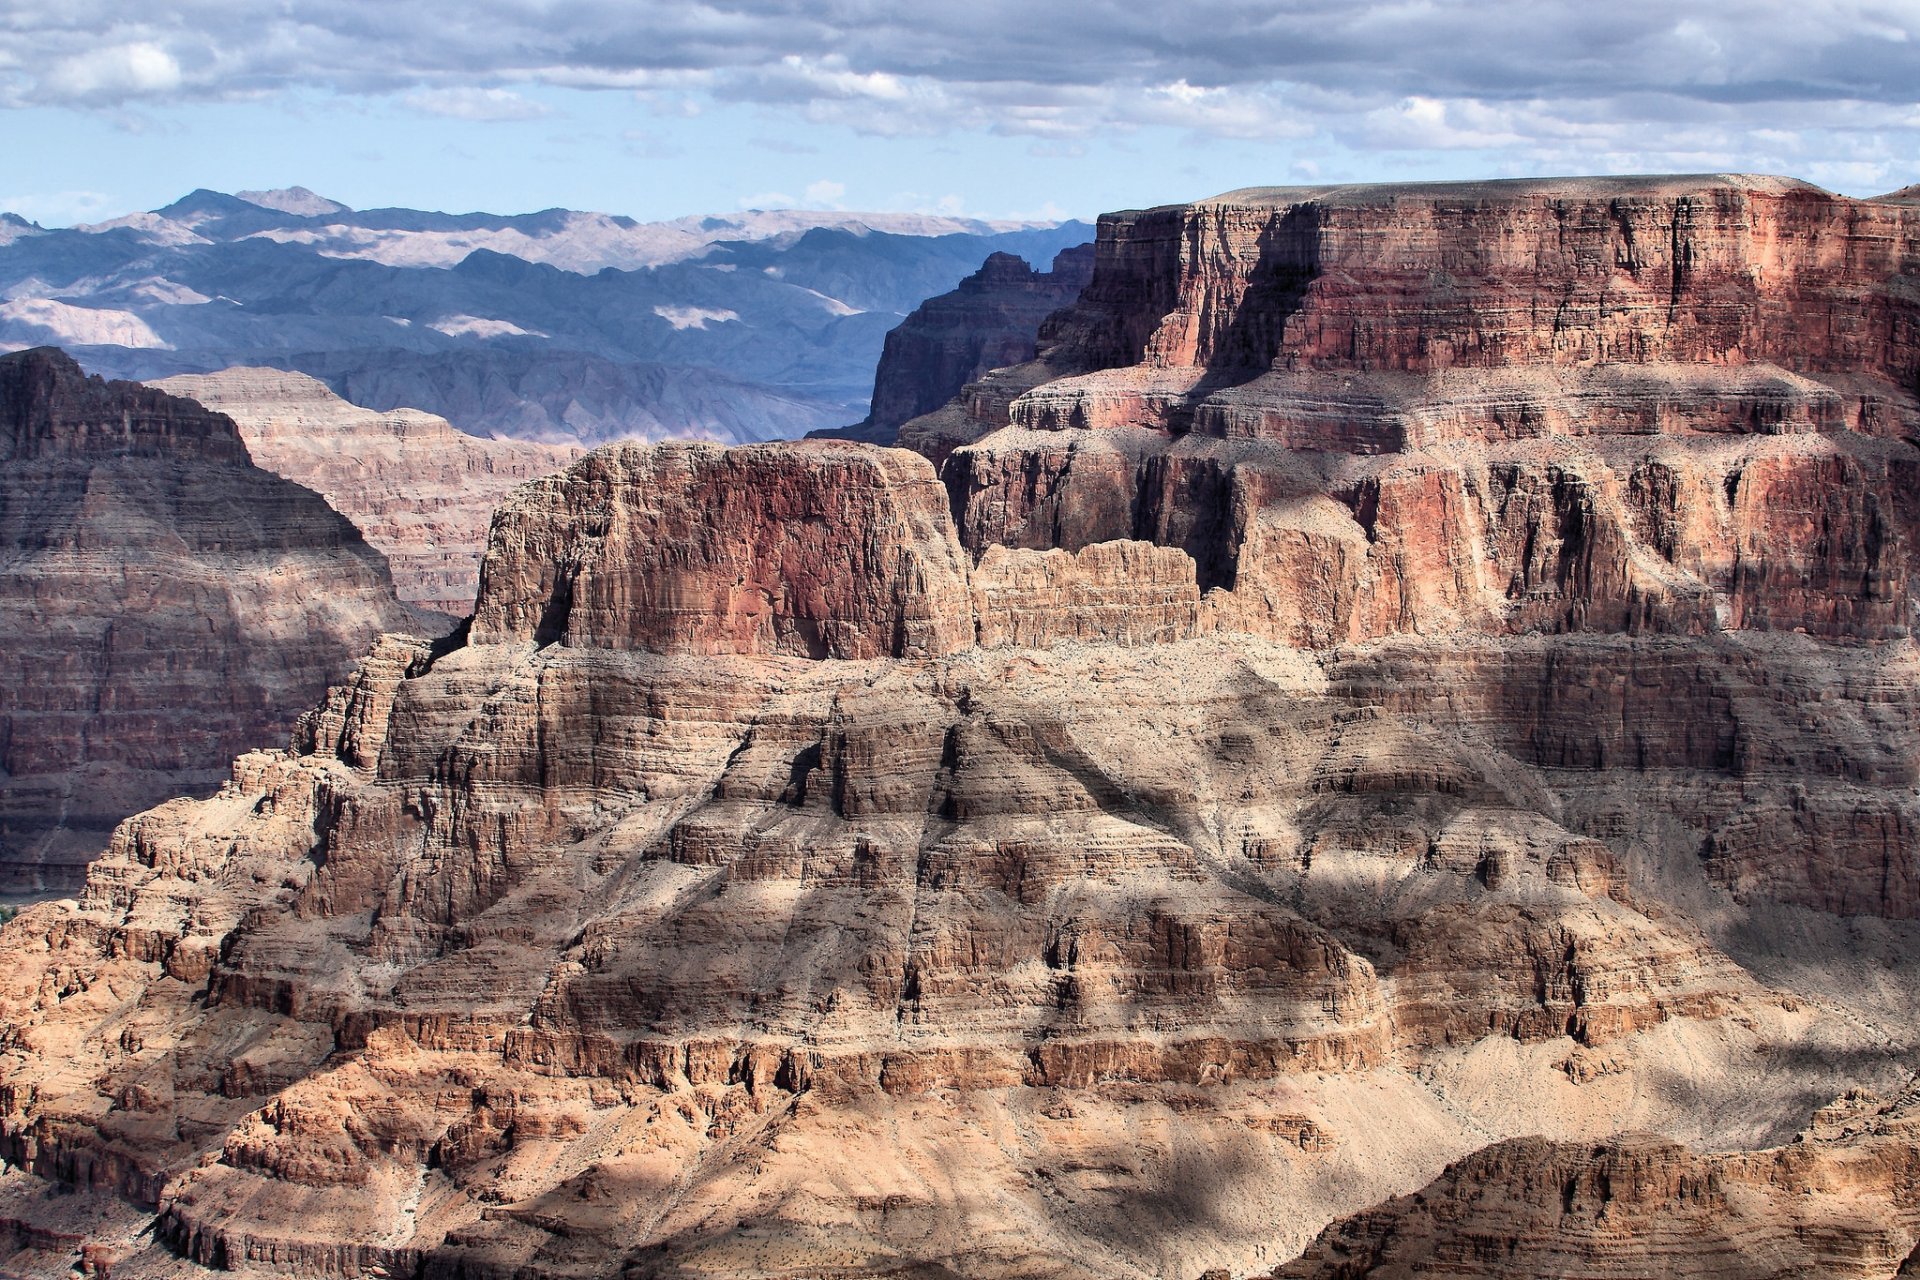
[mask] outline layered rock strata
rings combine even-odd
[[[892,445],[902,424],[940,408],[966,385],[995,369],[1023,364],[1036,357],[1038,330],[1052,312],[1074,301],[1093,275],[1093,245],[1065,249],[1055,256],[1050,272],[1036,271],[1015,254],[996,252],[951,292],[926,300],[887,336],[875,376],[869,414],[862,422],[839,431],[813,434]]]
[[[387,557],[400,598],[412,605],[462,618],[472,610],[491,512],[513,488],[528,480],[558,471],[581,454],[579,448],[477,438],[458,431],[440,417],[407,408],[378,412],[351,405],[318,380],[301,373],[261,368],[234,368],[211,374],[180,375],[151,384],[171,394],[189,398],[234,420],[255,464],[316,491],[357,526],[368,543]]]
[[[1295,1262],[1273,1273],[1269,1280],[1328,1280],[1379,1275],[1402,1277],[1484,1276],[1594,1280],[1664,1274],[1765,1278],[1793,1276],[1877,1277],[1920,1270],[1920,1129],[1912,1092],[1891,1101],[1853,1094],[1816,1114],[1815,1124],[1792,1145],[1763,1151],[1702,1155],[1658,1136],[1632,1135],[1606,1143],[1573,1145],[1526,1139],[1497,1144],[1461,1162],[1423,1190],[1332,1226]]]
[[[1043,329],[1041,361],[991,375],[942,411],[903,428],[902,440],[939,460],[964,443],[945,468],[967,546],[1066,547],[1134,537],[1189,550],[1233,625],[1308,646],[1435,632],[1797,630],[1862,639],[1904,636],[1914,621],[1904,564],[1914,532],[1920,372],[1920,219],[1901,200],[1849,201],[1785,179],[1724,177],[1257,190],[1103,220],[1094,281]]]
[[[154,1214],[154,1235],[112,1234],[117,1272],[194,1265],[308,1275],[1191,1276],[1308,1267],[1511,1275],[1589,1257],[1595,1275],[1721,1264],[1740,1223],[1780,1264],[1892,1277],[1912,1254],[1910,1101],[1812,1115],[1854,1089],[1898,1097],[1920,1047],[1919,666],[1907,605],[1911,389],[1857,346],[1810,374],[1875,412],[1770,436],[1746,418],[1755,363],[1706,359],[1668,333],[1658,369],[1623,358],[1579,376],[1691,388],[1647,433],[1567,426],[1376,453],[1361,413],[1316,445],[1203,431],[1204,405],[1260,380],[1219,378],[1196,400],[1142,398],[1132,424],[1017,423],[932,462],[859,445],[613,447],[516,492],[494,522],[471,627],[440,642],[391,636],[300,725],[293,752],[243,755],[219,796],[168,804],[123,824],[78,902],[37,906],[6,928],[17,963],[0,977],[0,1151],[17,1170]],[[1293,310],[1240,306],[1320,281],[1235,286],[1209,204],[1164,243],[1112,219],[1086,300],[1054,321],[1046,359],[974,387],[1016,413],[1160,382],[1156,363],[1042,379],[1160,330],[1291,337]],[[1488,205],[1553,203],[1534,187],[1314,196],[1419,238],[1466,207],[1476,234],[1443,259],[1455,281],[1504,243]],[[1765,202],[1833,204],[1791,183],[1569,185],[1569,216],[1700,195],[1736,242]],[[1388,306],[1380,277],[1445,298],[1426,261],[1382,231],[1325,286]],[[1847,247],[1831,270],[1835,334],[1848,290],[1893,317],[1905,277],[1846,264],[1906,252],[1904,233]],[[0,1189],[24,1257],[57,1260],[65,1222],[18,1173]],[[1630,264],[1569,251],[1570,295]],[[1473,379],[1425,405],[1473,421]],[[1284,222],[1297,202],[1245,200],[1246,218]],[[1367,370],[1305,368],[1328,396]],[[1696,310],[1740,295],[1735,271]]]
[[[0,636],[0,881],[11,890],[72,887],[119,820],[168,796],[216,788],[235,752],[283,742],[295,717],[384,630],[412,625],[413,617],[396,599],[384,561],[317,495],[254,466],[232,421],[190,402],[134,384],[90,380],[60,351],[39,349],[0,358]]]
[[[1768,795],[1775,765],[1726,748],[1762,715],[1821,707],[1794,739],[1883,803],[1906,804],[1912,769],[1868,744],[1917,715],[1907,651],[1838,650],[1827,686],[1763,644],[1589,638],[1517,652],[1483,640],[1408,654],[1433,669],[1424,683],[1393,667],[1399,649],[1329,658],[1203,627],[1191,558],[1140,542],[965,557],[930,466],[910,453],[819,445],[615,447],[521,490],[496,519],[471,632],[440,644],[391,637],[300,726],[296,754],[245,755],[219,797],[169,804],[124,825],[77,904],[37,907],[11,926],[0,1144],[19,1167],[158,1209],[160,1245],[207,1265],[317,1273],[600,1274],[616,1261],[645,1275],[962,1268],[990,1274],[1182,1274],[1298,1248],[1321,1223],[1428,1178],[1490,1137],[1540,1130],[1584,1140],[1638,1125],[1725,1145],[1790,1131],[1844,1049],[1850,1077],[1885,1083],[1906,1048],[1862,1032],[1816,967],[1792,996],[1770,989],[1675,908],[1672,875],[1736,913],[1739,900],[1701,867],[1696,830],[1645,827],[1619,848],[1571,825],[1597,781],[1690,777]],[[1717,659],[1725,672],[1637,748],[1586,759],[1555,752],[1518,707],[1530,663],[1542,690],[1574,689],[1581,651],[1596,670],[1647,668],[1550,723],[1575,746],[1636,721],[1618,699]],[[1692,1064],[1679,1091],[1643,1087],[1679,1055]]]

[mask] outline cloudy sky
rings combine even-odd
[[[657,218],[751,207],[831,207],[1047,217],[1174,201],[1245,185],[1354,180],[1737,169],[1790,173],[1854,195],[1920,182],[1920,0],[1716,0],[1421,0],[1387,5],[1356,0],[959,0],[919,6],[851,0],[749,0],[710,4],[606,0],[64,0],[0,8],[0,100],[8,126],[0,205],[53,226],[158,206],[199,185],[225,190],[302,184],[353,205],[517,212],[559,205]]]

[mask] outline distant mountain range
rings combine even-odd
[[[91,225],[52,229],[0,212],[0,351],[57,343],[95,373],[141,380],[248,365],[305,371],[360,406],[424,408],[475,434],[566,441],[687,436],[739,441],[793,436],[862,419],[885,334],[924,299],[950,290],[995,251],[1041,263],[1093,236],[1088,223],[1009,223],[909,214],[761,211],[654,222],[560,209],[510,216],[383,209],[358,211],[298,187],[233,195],[199,189],[163,208]]]

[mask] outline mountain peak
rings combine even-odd
[[[320,195],[301,185],[284,188],[265,190],[248,190],[235,193],[236,198],[266,209],[306,217],[321,216],[351,212],[351,207]]]

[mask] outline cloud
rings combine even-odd
[[[758,192],[740,197],[736,203],[740,210],[776,210],[796,208],[800,202],[787,193],[772,190]]]
[[[414,108],[471,119],[516,119],[541,109],[511,89],[528,84],[631,92],[668,117],[713,101],[757,104],[805,122],[889,137],[980,131],[1063,145],[1151,128],[1182,130],[1196,138],[1327,142],[1374,150],[1488,151],[1537,167],[1566,156],[1647,158],[1661,168],[1690,155],[1782,156],[1803,165],[1898,166],[1920,151],[1920,6],[1895,0],[1725,0],[1709,8],[1651,0],[1341,0],[1087,0],[1068,6],[998,0],[909,8],[786,0],[409,0],[280,0],[268,11],[248,0],[71,0],[23,8],[0,27],[0,104],[99,107],[131,100],[208,99],[314,89],[349,95],[399,95]]]
[[[526,121],[552,115],[551,107],[527,99],[514,91],[500,88],[481,88],[468,86],[415,91],[404,98],[405,105],[426,114],[448,118],[481,122]]]
[[[42,85],[60,98],[90,103],[119,103],[131,98],[165,95],[179,88],[182,82],[181,66],[167,50],[150,42],[137,41],[92,49],[54,60],[41,79]]]
[[[815,208],[841,208],[839,201],[846,195],[846,187],[844,183],[822,179],[811,183],[804,190],[804,199],[809,206]]]

